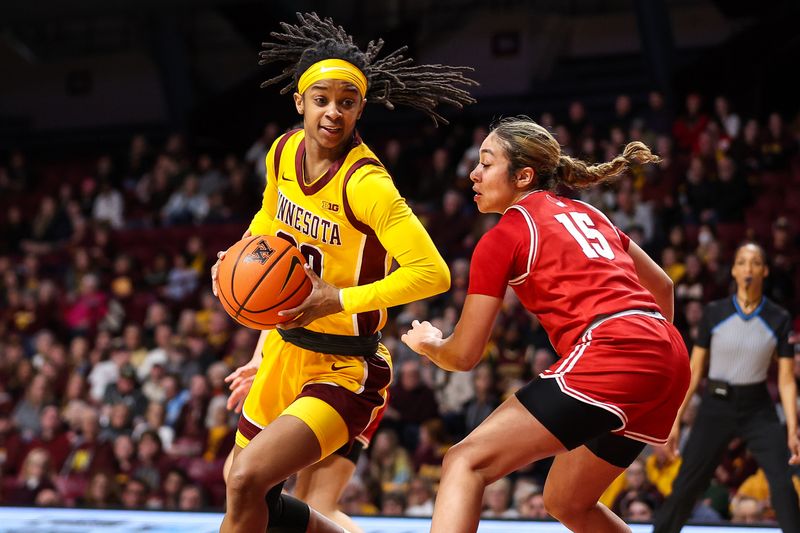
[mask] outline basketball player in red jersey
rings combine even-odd
[[[548,512],[574,532],[629,532],[623,521],[597,501],[604,490],[648,444],[665,444],[689,381],[688,356],[680,335],[671,323],[674,308],[671,278],[596,208],[551,192],[561,183],[577,189],[618,177],[634,162],[643,163],[659,161],[642,142],[632,142],[611,162],[591,166],[562,154],[557,140],[543,127],[524,117],[502,120],[481,145],[480,162],[470,175],[479,211],[503,213],[499,223],[481,238],[472,257],[468,295],[454,333],[446,338],[428,322],[415,322],[402,341],[446,370],[469,370],[480,360],[507,287],[511,285],[523,305],[540,319],[561,359],[502,404],[489,418],[446,454],[432,525],[433,533],[476,532],[484,486],[529,463],[552,455],[556,457],[545,484],[544,497]]]

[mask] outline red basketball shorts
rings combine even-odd
[[[621,313],[597,322],[589,327],[572,350],[539,376],[545,379],[554,379],[563,393],[583,402],[609,411],[620,419],[620,425],[613,433],[650,444],[665,444],[678,410],[686,394],[690,378],[689,359],[685,345],[676,328],[668,321],[634,311]]]

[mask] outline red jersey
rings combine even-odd
[[[486,233],[477,244],[471,261],[469,294],[482,294],[502,298],[508,285],[512,286],[522,304],[539,319],[559,355],[565,356],[590,325],[600,316],[635,309],[661,311],[652,294],[640,284],[632,259],[627,252],[629,238],[615,227],[603,213],[586,203],[562,197],[546,191],[533,191],[507,209],[496,226]]]

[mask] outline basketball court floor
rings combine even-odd
[[[174,512],[33,508],[0,507],[0,533],[127,533],[141,532],[154,533],[218,533],[222,515],[218,513],[184,513]],[[430,519],[355,517],[356,522],[368,533],[425,533],[429,531]],[[552,522],[483,520],[478,533],[566,533],[568,529]],[[683,529],[683,533],[781,533],[778,528],[753,527],[741,528],[717,526],[688,526]],[[652,526],[644,524],[633,524],[633,533],[651,533]]]

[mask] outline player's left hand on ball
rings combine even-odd
[[[312,291],[309,295],[301,304],[294,308],[281,311],[277,314],[282,317],[293,317],[288,321],[277,325],[281,329],[290,329],[305,326],[319,318],[342,311],[342,307],[339,297],[339,289],[323,280],[306,264],[304,268],[312,283]]]
[[[408,345],[411,349],[420,354],[425,355],[425,347],[435,343],[441,340],[443,336],[442,331],[437,328],[427,321],[419,322],[417,319],[411,322],[412,328],[406,333],[401,336],[401,341]]]

